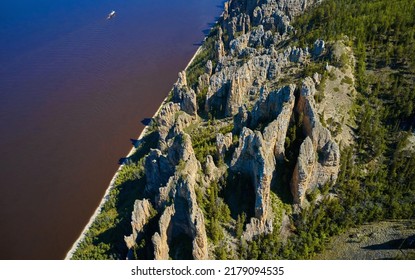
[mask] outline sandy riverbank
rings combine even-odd
[[[79,245],[83,240],[86,236],[86,234],[99,214],[101,213],[101,210],[104,204],[108,201],[110,192],[114,187],[115,181],[121,169],[123,168],[124,164],[121,164],[118,169],[114,175],[107,189],[106,190],[104,195],[96,209],[86,225],[79,236],[65,256],[65,260],[71,259],[74,253],[77,249]],[[203,45],[197,49],[197,50],[191,59],[188,63],[184,70],[186,71],[187,69],[192,63],[201,50]],[[156,112],[153,116],[153,119],[158,115],[161,109],[166,102],[168,97],[167,95],[161,104]],[[137,140],[141,140],[146,134],[150,126],[146,126],[140,134]],[[137,148],[133,147],[129,152],[126,157],[133,155]]]

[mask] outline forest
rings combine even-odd
[[[319,38],[330,44],[342,39],[352,50],[356,63],[353,71],[357,93],[350,113],[355,121],[353,145],[341,146],[341,168],[335,185],[328,184],[307,194],[307,200],[312,203],[297,212],[292,211],[292,197],[289,190],[271,190],[271,201],[273,212],[278,217],[284,211],[290,218],[290,237],[282,239],[278,230],[258,236],[251,241],[246,241],[241,237],[252,214],[252,196],[245,178],[239,178],[227,170],[226,175],[203,190],[198,185],[195,189],[197,202],[204,214],[207,238],[213,249],[213,259],[309,259],[325,249],[331,238],[361,224],[392,219],[415,219],[415,148],[410,146],[410,139],[415,137],[415,0],[370,0],[325,0],[294,19],[289,44],[303,47],[311,46]],[[154,146],[157,127],[150,127],[142,145],[130,159],[130,163],[121,170],[109,199],[73,258],[92,259],[124,258],[128,251],[120,236],[131,234],[130,223],[133,200],[142,199],[145,182],[143,158]],[[189,126],[185,130],[191,137],[196,158],[204,165],[207,155],[215,155],[215,133],[227,133],[233,130],[232,120],[224,119],[214,113],[204,114],[206,88],[199,91],[198,102],[198,113],[203,125],[198,124]],[[288,186],[298,155],[298,151],[304,137],[301,132],[302,115],[295,115],[288,131],[285,143],[285,162],[279,184]],[[215,40],[217,29],[213,28],[202,50],[186,71],[188,84],[196,91],[199,76],[204,73],[207,61],[211,59],[215,68]],[[152,259],[151,238],[150,234],[134,249],[135,259]],[[313,61],[303,69],[301,79],[323,69],[326,63],[336,63],[327,56],[324,61]],[[216,166],[223,167],[230,162],[229,158],[238,142],[238,135],[233,135],[231,149],[223,160],[213,156]],[[154,213],[155,220],[150,221],[148,228],[154,233],[154,224],[161,213]],[[281,221],[274,218],[274,228],[281,227]],[[317,94],[314,98],[318,104],[325,97]],[[235,250],[231,250],[226,246],[231,239]],[[222,39],[228,37],[225,30]],[[345,83],[352,84],[346,78]],[[240,201],[236,207],[234,201]]]
[[[342,149],[341,167],[339,178],[334,186],[322,191],[334,193],[339,199],[327,199],[304,210],[296,220],[296,233],[285,247],[280,244],[277,236],[264,236],[251,245],[254,252],[249,256],[267,259],[279,258],[298,259],[308,259],[324,249],[330,237],[360,224],[390,219],[415,219],[415,153],[413,149],[408,148],[408,140],[413,134],[415,127],[415,17],[415,2],[410,0],[389,1],[385,0],[362,1],[356,0],[327,0],[299,17],[294,24],[296,31],[295,38],[299,45],[309,45],[317,39],[332,41],[347,38],[356,58],[355,74],[358,94],[354,111],[358,126],[356,130],[356,144]],[[271,243],[277,245],[278,250],[268,252]]]

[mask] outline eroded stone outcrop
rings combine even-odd
[[[264,129],[262,133],[259,131],[253,131],[246,127],[243,128],[239,139],[239,145],[234,154],[230,167],[233,172],[238,172],[246,175],[250,178],[255,189],[255,204],[254,208],[255,216],[247,227],[247,231],[246,238],[252,238],[252,236],[272,231],[272,215],[270,215],[270,189],[276,173],[276,167],[277,161],[283,160],[284,150],[284,144],[295,100],[294,95],[295,86],[289,86],[276,91],[271,94],[264,94],[262,98],[257,102],[252,112],[251,127],[256,127],[262,121],[269,124]]]
[[[166,156],[162,155],[160,151],[155,150],[152,152],[154,156],[148,157],[146,161],[152,164],[146,172],[151,179],[146,180],[153,185],[152,190],[156,184],[160,184],[156,198],[156,205],[163,213],[159,222],[159,231],[155,233],[152,239],[154,246],[154,255],[156,259],[168,259],[170,255],[169,247],[180,234],[184,234],[192,240],[192,255],[194,259],[208,259],[208,247],[203,212],[199,207],[196,200],[195,189],[201,167],[194,154],[190,137],[184,133],[177,135],[169,148]],[[154,166],[160,167],[161,164],[166,165],[165,171],[158,169],[154,174],[152,171]],[[157,175],[157,171],[166,175],[159,179],[151,174]]]
[[[150,202],[147,198],[143,200],[136,200],[134,204],[134,209],[131,218],[132,234],[124,237],[127,246],[130,251],[127,256],[127,258],[131,258],[132,253],[131,251],[144,236],[144,227],[154,215],[155,211]]]
[[[267,234],[280,228],[274,228],[275,214],[271,205],[271,189],[290,188],[296,205],[306,206],[306,193],[327,183],[335,183],[339,169],[340,153],[338,144],[334,141],[329,130],[321,124],[314,99],[317,85],[323,79],[320,74],[304,79],[301,88],[296,88],[298,74],[303,74],[299,69],[310,62],[325,55],[325,42],[319,39],[310,49],[290,46],[286,44],[292,30],[291,22],[293,18],[318,1],[316,0],[246,0],[226,2],[223,15],[215,31],[215,41],[210,47],[214,52],[200,70],[201,74],[194,85],[189,85],[186,76],[186,72],[181,72],[173,88],[170,101],[164,104],[154,119],[159,136],[157,149],[152,149],[147,156],[144,163],[146,180],[145,193],[149,198],[137,201],[132,216],[133,235],[125,238],[128,248],[133,248],[151,217],[152,210],[157,211],[159,219],[157,229],[151,232],[155,260],[183,257],[173,245],[185,241],[184,248],[191,248],[191,252],[184,257],[196,259],[208,259],[215,246],[207,238],[204,213],[197,203],[206,198],[211,184],[220,182],[225,188],[227,171],[250,181],[255,196],[252,214],[241,237],[251,241],[261,234]],[[208,118],[220,122],[234,125],[231,133],[221,134],[220,129],[226,127],[220,125],[211,133],[208,148],[198,146],[201,141],[196,133],[205,126],[212,129],[212,124]],[[290,183],[283,184],[279,177],[285,167],[286,146],[299,154]],[[293,147],[286,143],[288,127],[300,125],[304,132],[304,142]],[[196,159],[195,150],[201,155],[206,159],[203,165]],[[232,239],[233,232],[228,232],[225,238]],[[193,150],[192,137],[197,144]],[[233,225],[228,225],[228,230],[232,231]],[[293,123],[301,120],[301,124]]]
[[[179,76],[178,81],[174,84],[172,101],[179,104],[180,106],[181,111],[185,112],[190,115],[192,116],[196,116],[197,110],[196,98],[196,94],[193,89],[189,89],[188,85],[187,84],[186,73],[187,72],[183,71],[179,73]]]
[[[225,155],[225,154],[229,149],[232,144],[233,138],[232,133],[228,133],[225,135],[224,135],[220,133],[216,135],[216,141],[217,157],[223,159]]]
[[[317,187],[320,187],[327,183],[335,183],[340,166],[340,152],[338,144],[333,141],[329,130],[321,124],[318,116],[314,99],[314,95],[316,91],[314,81],[308,77],[303,82],[297,108],[297,112],[302,116],[304,132],[306,138],[300,148],[300,152],[291,183],[291,190],[296,204],[304,205],[306,190],[312,190]]]
[[[168,231],[173,215],[176,213],[173,205],[166,208],[160,218],[159,223],[159,232],[156,232],[152,238],[152,240],[154,247],[154,258],[157,260],[165,260],[169,259],[169,254],[168,235]]]

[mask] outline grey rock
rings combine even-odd
[[[173,216],[175,213],[174,204],[165,209],[159,221],[159,227],[160,233],[157,232],[153,235],[152,240],[154,247],[154,254],[155,260],[168,260],[169,258],[168,232],[169,227]]]
[[[321,158],[320,160],[323,166],[329,166],[338,167],[340,163],[340,150],[338,144],[331,140],[326,143],[326,145],[322,148],[321,153]]]
[[[260,6],[256,6],[253,11],[253,18],[252,22],[254,26],[257,26],[261,24],[262,22],[263,14],[262,16],[262,11]]]
[[[273,40],[275,40],[275,36],[273,34],[270,30],[267,30],[264,35],[263,38],[263,45],[265,48],[269,48],[271,44],[277,43]]]
[[[233,133],[235,134],[239,134],[243,128],[247,126],[249,122],[249,113],[247,109],[245,104],[243,104],[240,108],[239,106],[238,113],[235,115],[234,120],[234,128]]]
[[[301,48],[293,47],[290,54],[290,60],[291,62],[300,63],[304,63],[308,55],[308,51],[304,50]]]
[[[270,186],[273,174],[275,170],[275,160],[272,153],[267,153],[267,148],[262,135],[259,131],[254,132],[248,128],[244,128],[240,136],[239,145],[234,154],[230,168],[235,172],[240,172],[246,175],[250,178],[255,189],[255,218],[263,221],[267,219],[269,208],[269,198]]]
[[[218,169],[215,164],[213,159],[211,155],[208,155],[206,159],[205,170],[207,172],[205,172],[207,176],[209,181],[213,181],[217,178],[220,171]]]
[[[191,125],[194,122],[195,118],[191,116],[184,112],[181,111],[176,114],[177,116],[173,127],[170,131],[169,136],[168,134],[168,139],[174,138],[177,135],[184,131],[184,129]]]
[[[327,129],[323,127],[319,120],[314,100],[315,88],[314,81],[310,78],[306,78],[303,83],[297,108],[297,112],[302,116],[304,132],[307,137],[300,148],[300,152],[291,183],[291,188],[294,198],[294,202],[304,207],[305,201],[305,195],[308,190],[312,190],[317,187],[320,187],[327,183],[335,184],[340,166],[340,151],[338,145],[333,141],[330,133]]]
[[[294,18],[293,17],[298,15],[305,11],[308,7],[312,6],[315,3],[320,1],[322,0],[278,0],[274,1],[270,1],[272,2],[276,2],[278,9],[285,12],[290,19]]]
[[[189,89],[187,85],[187,82],[186,75],[185,71],[183,71],[179,73],[179,78],[177,82],[175,84],[173,88],[173,97],[172,101],[175,103],[179,103],[180,105],[180,109],[188,114],[192,116],[195,116],[197,112],[197,109],[196,94],[193,89]]]
[[[167,158],[163,155],[162,155],[161,151],[156,149],[152,149],[149,154],[145,159],[145,165],[144,163],[146,178],[146,184],[145,189],[147,193],[151,194],[155,194],[159,188],[165,186],[169,178],[173,172],[172,166]]]
[[[303,202],[305,195],[306,191],[309,187],[309,183],[313,174],[313,168],[315,167],[316,159],[316,155],[314,149],[313,144],[310,138],[311,137],[307,137],[301,145],[298,160],[294,172],[291,184],[291,189],[294,199],[294,203],[299,204]]]
[[[325,48],[325,44],[324,40],[317,39],[314,43],[312,51],[313,57],[316,58],[320,56],[324,52]]]
[[[309,77],[306,77],[304,81],[303,82],[301,90],[301,95],[305,97],[311,97],[315,95],[316,91],[315,84],[313,80]]]
[[[270,193],[271,183],[276,173],[276,163],[284,158],[284,143],[295,101],[294,94],[295,85],[291,85],[268,94],[264,89],[252,112],[251,127],[254,127],[261,122],[268,123],[262,133],[258,131],[253,131],[246,127],[242,128],[238,147],[235,151],[230,167],[233,172],[241,173],[252,179],[252,184],[255,189],[255,217],[248,226],[244,236],[249,239],[259,234],[272,231],[272,215],[270,215]],[[244,110],[242,106],[239,114],[244,115]]]
[[[251,32],[249,39],[249,45],[254,48],[264,45],[262,40],[265,34],[264,27],[261,25],[259,25],[256,29]]]
[[[268,94],[266,89],[262,89],[260,99],[256,103],[251,113],[251,118],[250,127],[256,127],[260,123],[269,121],[275,119],[281,112],[286,102],[287,103],[294,104],[295,97],[294,96],[295,85],[289,85],[282,88],[272,92]]]
[[[280,71],[279,65],[275,59],[273,59],[272,61],[271,59],[268,70],[267,77],[269,80],[273,80],[276,79],[279,74],[281,70]]]
[[[174,138],[166,157],[163,158],[168,160],[170,177],[164,186],[159,188],[159,192],[156,205],[163,213],[159,223],[159,232],[155,234],[152,238],[155,250],[155,259],[165,259],[169,257],[168,241],[180,234],[186,234],[192,241],[192,250],[194,259],[208,259],[207,240],[203,213],[197,204],[195,189],[201,167],[195,156],[192,146],[190,136],[182,132]],[[175,171],[171,171],[173,167]]]
[[[159,136],[159,149],[163,150],[164,149],[165,149],[167,145],[166,141],[168,137],[170,131],[174,125],[175,123],[175,118],[176,114],[180,111],[180,104],[171,102],[166,103],[162,105],[162,106],[158,114],[156,115],[155,120],[156,125]]]
[[[189,135],[183,132],[182,132],[174,138],[173,144],[169,147],[168,153],[167,157],[171,165],[175,166],[179,164],[180,160],[185,162],[189,161],[196,162],[194,151],[192,146],[191,139]],[[199,164],[196,168],[200,168]]]
[[[250,47],[247,47],[243,49],[242,50],[239,54],[239,58],[247,60],[253,58],[258,55],[258,51],[254,48]]]
[[[224,135],[220,133],[216,135],[216,144],[217,154],[218,158],[224,158],[225,154],[229,149],[232,144],[232,139],[233,141],[232,134],[233,133],[228,133],[225,135]]]
[[[314,72],[313,79],[316,85],[319,85],[321,81],[321,74],[320,74],[316,72],[315,74]]]
[[[145,226],[153,215],[154,210],[148,198],[143,200],[136,200],[134,204],[134,209],[132,213],[131,221],[132,230],[132,234],[124,237],[127,246],[130,251],[127,257],[132,259],[132,254],[131,250],[144,236],[144,228]]]
[[[233,56],[241,56],[242,52],[245,48],[247,48],[249,40],[249,36],[248,34],[244,34],[230,41],[229,45],[230,53]]]
[[[266,235],[272,233],[273,230],[272,219],[269,219],[262,221],[256,218],[251,218],[249,223],[246,225],[246,229],[243,234],[242,236],[244,240],[249,241],[255,240],[253,239],[258,236],[258,232]]]
[[[205,71],[205,73],[209,75],[209,77],[212,75],[213,71],[213,64],[211,60],[208,60],[206,64]]]

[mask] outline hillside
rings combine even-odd
[[[414,25],[415,3],[411,1],[390,1],[312,0],[232,0],[225,3],[224,12],[189,67],[179,74],[178,80],[150,124],[144,136],[136,142],[134,153],[125,159],[104,206],[72,257],[79,259],[308,259],[324,249],[331,238],[350,228],[367,222],[415,218],[415,162],[414,149],[415,106],[414,74],[415,68]]]

